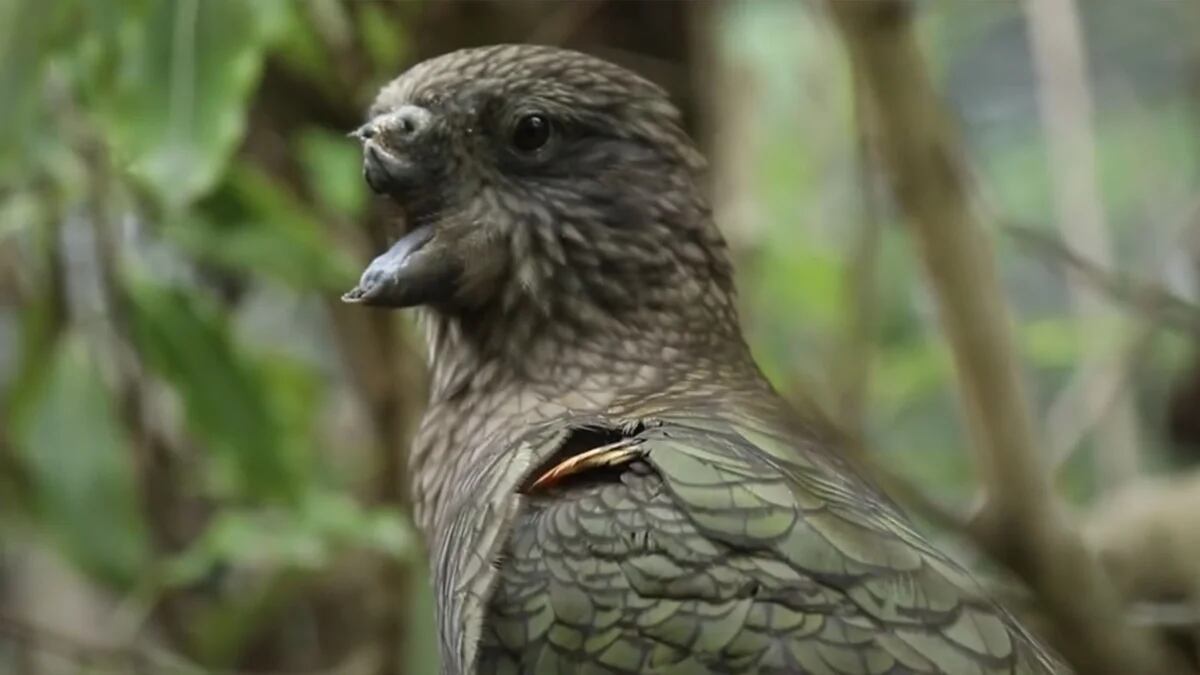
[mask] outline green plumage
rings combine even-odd
[[[923,673],[969,674],[1058,672],[1035,643],[950,560],[931,547],[887,503],[863,497],[872,493],[826,456],[799,453],[773,434],[713,417],[664,415],[652,420],[639,435],[643,457],[620,472],[587,477],[550,494],[529,497],[505,545],[482,636],[480,672],[547,675],[574,673],[808,673],[817,675]]]

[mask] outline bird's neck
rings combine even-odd
[[[714,399],[734,391],[769,391],[741,335],[731,298],[715,289],[697,288],[697,298],[684,298],[670,306],[652,305],[615,314],[579,302],[571,305],[572,315],[549,314],[528,308],[492,315],[453,316],[429,310],[421,317],[430,351],[431,399],[410,459],[417,519],[424,527],[457,472],[478,464],[489,449],[540,423],[575,414],[617,414],[637,407],[644,401],[677,394],[682,400],[700,393]]]
[[[601,394],[610,399],[636,393],[650,386],[662,386],[689,373],[715,368],[724,363],[740,363],[752,368],[744,341],[734,327],[724,328],[722,319],[699,312],[687,321],[662,322],[662,317],[649,312],[643,317],[631,315],[611,320],[611,325],[578,325],[533,314],[498,324],[479,325],[431,318],[426,327],[431,369],[431,404],[439,404],[462,397],[466,391],[476,390],[489,395],[496,392],[523,393],[547,400],[569,400],[579,393]]]

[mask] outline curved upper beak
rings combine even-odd
[[[411,159],[384,148],[379,142],[368,140],[363,143],[363,176],[374,193],[396,197],[420,188],[424,171]]]
[[[460,266],[452,252],[438,241],[435,222],[417,224],[388,250],[374,259],[364,271],[358,284],[341,297],[345,302],[377,306],[404,307],[444,302],[453,297]],[[363,144],[363,176],[374,192],[391,196],[404,206],[419,198],[420,191],[430,189],[428,172],[418,159],[422,155],[419,145],[429,128],[431,117],[427,110],[414,106],[404,106],[392,112],[377,117],[350,134]]]
[[[377,116],[349,134],[362,143],[364,156],[363,170],[366,181],[375,192],[400,198],[422,188],[428,177],[426,169],[418,159],[422,152],[422,146],[427,140],[433,120],[432,114],[425,108],[412,105],[404,105],[393,111]]]

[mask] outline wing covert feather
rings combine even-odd
[[[644,459],[629,465],[619,479],[578,484],[562,491],[529,499],[508,540],[480,646],[480,671],[490,673],[806,673],[825,675],[946,674],[1040,674],[1066,671],[998,607],[988,601],[965,572],[923,540],[892,507],[830,459],[797,452],[783,440],[749,426],[710,420],[671,420],[648,426],[640,434]]]

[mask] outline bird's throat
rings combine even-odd
[[[433,527],[435,514],[446,509],[443,499],[465,472],[485,461],[488,450],[539,424],[580,415],[625,415],[642,408],[646,399],[671,394],[683,400],[698,394],[718,398],[727,392],[769,389],[735,326],[726,331],[710,320],[703,330],[688,330],[660,314],[655,321],[628,321],[628,325],[583,333],[546,321],[522,324],[515,320],[483,326],[424,309],[420,320],[426,335],[430,360],[430,400],[409,460],[416,514],[422,528]],[[538,315],[526,312],[514,317],[538,319]]]

